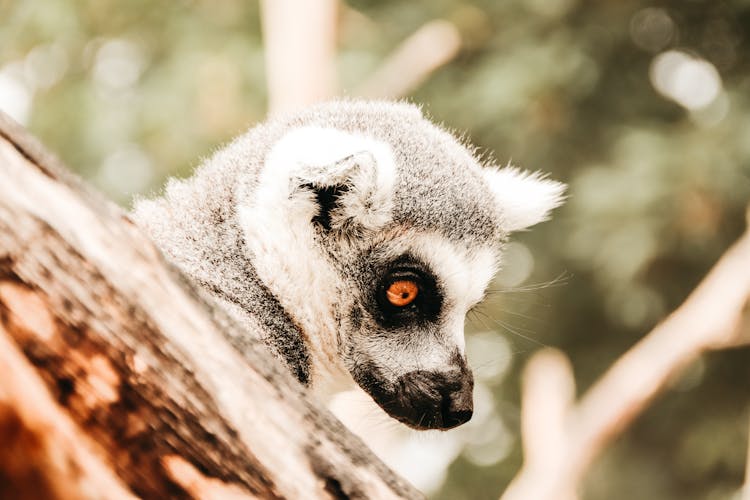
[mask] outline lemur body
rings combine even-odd
[[[564,185],[510,168],[483,167],[468,149],[447,132],[426,120],[414,105],[381,102],[345,101],[325,104],[257,126],[214,155],[187,180],[171,180],[161,198],[137,202],[133,216],[172,261],[231,315],[259,337],[304,385],[323,398],[359,384],[389,415],[416,429],[449,429],[471,418],[473,380],[464,355],[463,325],[466,312],[481,300],[499,262],[501,247],[508,234],[542,221],[561,200]],[[259,340],[249,338],[233,339],[241,350],[243,343]]]

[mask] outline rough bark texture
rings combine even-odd
[[[335,419],[307,399],[302,389],[259,344],[243,355],[231,347],[224,332],[235,327],[224,316],[208,307],[118,208],[83,186],[19,127],[0,114],[0,497],[91,498],[256,498],[415,498],[421,495],[385,467]]]

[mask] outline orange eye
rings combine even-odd
[[[409,305],[416,299],[419,290],[418,286],[414,281],[406,280],[400,280],[392,283],[386,291],[386,295],[389,302],[394,306],[401,307]]]

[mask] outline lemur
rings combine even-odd
[[[259,340],[322,401],[358,385],[390,416],[415,429],[450,429],[471,419],[473,380],[464,351],[464,317],[481,299],[499,264],[502,247],[509,234],[543,221],[563,201],[564,185],[534,173],[482,164],[470,147],[424,117],[418,106],[402,103],[351,100],[326,103],[258,125],[217,152],[186,180],[170,180],[161,198],[136,201],[132,215],[170,259],[221,308],[244,326],[249,338],[233,339],[236,345]]]

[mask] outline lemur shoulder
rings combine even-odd
[[[246,328],[247,338],[233,340],[240,349],[244,343],[262,340],[298,380],[322,399],[358,384],[391,416],[415,429],[449,429],[471,418],[473,378],[464,353],[464,319],[468,310],[481,300],[500,261],[502,246],[509,234],[543,221],[563,199],[564,185],[533,173],[481,164],[469,147],[429,120],[414,105],[386,102],[342,101],[324,104],[256,126],[211,157],[188,180],[170,180],[162,197],[137,201],[132,215],[172,262]]]

